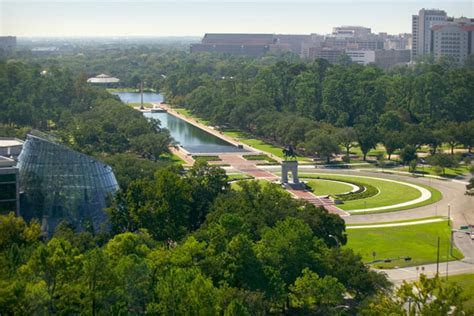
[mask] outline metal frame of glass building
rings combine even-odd
[[[119,188],[111,167],[87,155],[77,152],[57,143],[48,135],[36,132],[28,135],[19,158],[18,166],[20,179],[20,215],[28,221],[34,218],[40,219],[43,231],[51,235],[59,222],[66,220],[80,231],[92,229],[97,232],[106,221],[107,217],[103,210],[107,206],[107,202]]]

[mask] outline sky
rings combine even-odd
[[[12,35],[22,37],[51,36],[57,37],[71,36],[201,36],[206,32],[239,33],[327,34],[332,31],[332,27],[342,25],[358,25],[370,27],[374,33],[387,32],[391,34],[411,32],[411,16],[423,8],[437,8],[445,10],[449,16],[463,16],[474,18],[474,0],[449,0],[439,1],[405,0],[400,1],[378,0],[365,1],[353,0],[285,0],[165,0],[0,0],[0,36]]]

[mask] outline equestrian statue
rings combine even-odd
[[[288,158],[296,160],[296,154],[294,150],[292,145],[290,145],[286,147],[282,150],[282,152],[286,161]]]

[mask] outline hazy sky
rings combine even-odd
[[[417,13],[420,8],[442,8],[451,16],[461,16],[474,17],[474,1],[454,0],[434,1],[412,0],[395,1],[383,0],[373,1],[321,0],[251,0],[230,1],[224,0],[177,0],[173,1],[149,0],[17,0],[0,0],[0,35],[33,36],[130,36],[138,35],[157,36],[202,35],[206,32],[297,33],[330,33],[333,26],[342,25],[359,25],[371,27],[373,32],[383,32],[394,33],[411,32],[411,15]]]

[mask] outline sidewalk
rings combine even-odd
[[[400,284],[404,281],[413,281],[418,279],[421,272],[431,278],[436,276],[437,263],[424,265],[403,268],[393,269],[373,269],[376,271],[385,273],[390,280],[396,284]],[[439,277],[446,277],[446,275],[473,274],[474,272],[474,264],[469,263],[462,261],[452,261],[448,262],[439,262]]]

